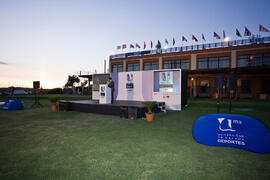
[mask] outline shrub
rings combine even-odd
[[[62,89],[60,88],[53,88],[55,89],[50,89],[48,92],[48,94],[62,94]]]
[[[153,109],[156,103],[155,101],[150,101],[152,102],[142,102],[142,104],[143,104],[147,107],[148,111],[148,113],[152,113],[152,109]]]
[[[55,95],[52,95],[48,97],[50,101],[54,104],[57,104],[55,103],[59,100],[59,96]]]

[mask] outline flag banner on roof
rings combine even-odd
[[[158,49],[162,48],[161,47],[161,44],[159,40],[158,41],[156,47]]]
[[[227,38],[226,37],[225,31],[223,29],[223,39]]]
[[[151,50],[153,47],[153,42],[151,40]]]
[[[188,42],[187,41],[187,40],[183,35],[182,37],[182,41]]]
[[[123,44],[122,47],[122,49],[125,49],[126,48],[126,44]]]
[[[134,48],[134,45],[132,44],[130,44],[130,48]]]
[[[242,36],[237,28],[236,29],[236,34],[238,37],[242,37]]]
[[[173,47],[175,44],[175,39],[173,37]]]
[[[244,37],[245,36],[251,36],[251,33],[247,27],[245,27]]]
[[[218,39],[221,39],[219,35],[215,32],[214,33],[214,37]]]
[[[192,36],[192,40],[196,41],[197,43],[198,41],[198,40],[193,34]]]
[[[169,44],[167,39],[165,39],[165,43],[168,45]]]
[[[144,49],[146,49],[146,43],[144,41]]]
[[[203,33],[202,36],[202,40],[206,41]]]
[[[262,32],[269,32],[269,30],[260,24],[259,25],[259,31]]]
[[[121,49],[121,46],[117,46],[117,50]]]
[[[139,48],[141,48],[139,44],[136,43],[136,47]]]

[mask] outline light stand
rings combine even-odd
[[[34,81],[33,84],[34,91],[35,97],[35,101],[32,105],[31,108],[37,107],[38,108],[44,107],[43,106],[39,101],[39,96],[38,96],[40,85],[40,81]]]
[[[44,106],[39,102],[39,98],[38,93],[39,93],[38,89],[35,89],[35,101],[32,105],[31,108],[40,108]]]

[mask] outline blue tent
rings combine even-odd
[[[4,110],[9,110],[9,111],[13,110],[17,110],[21,108],[22,108],[22,104],[20,100],[16,98],[9,98],[2,107],[1,109]]]

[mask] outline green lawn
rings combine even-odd
[[[49,103],[45,96],[40,100],[45,108],[35,109],[29,108],[33,102],[33,98],[28,96],[21,97],[25,106],[24,110],[9,112],[0,111],[0,179],[75,179],[177,179],[270,179],[270,154],[259,154],[239,149],[227,147],[212,147],[199,144],[192,138],[192,125],[200,115],[216,112],[216,101],[207,99],[195,99],[189,100],[189,107],[180,112],[157,113],[154,121],[149,123],[141,119],[134,120],[124,119],[114,116],[110,116],[73,112],[51,112]],[[270,129],[270,102],[260,102],[245,100],[233,102],[233,113],[249,115],[262,121]],[[228,100],[222,102],[221,112],[227,113]],[[62,99],[75,99],[79,96],[66,96]],[[79,97],[84,100],[90,97]],[[1,101],[7,97],[1,97]]]

